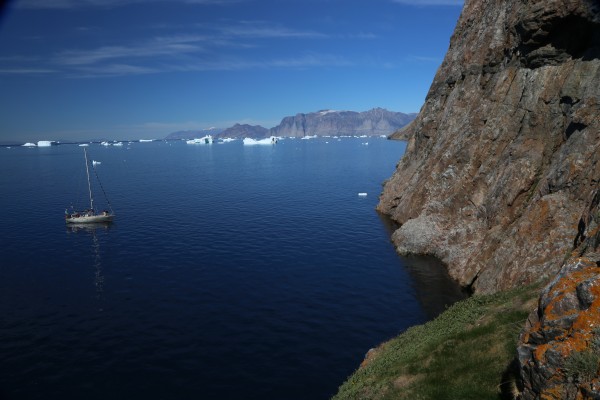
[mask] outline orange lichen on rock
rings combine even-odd
[[[555,387],[548,388],[540,397],[541,400],[562,400],[563,392],[562,388],[559,386],[553,386]]]
[[[532,318],[528,328],[521,334],[519,351],[519,361],[523,375],[544,377],[524,382],[525,392],[536,395],[531,398],[564,399],[589,398],[587,394],[580,398],[582,391],[588,392],[595,387],[588,382],[570,379],[567,375],[571,373],[564,368],[566,361],[574,354],[589,351],[599,351],[592,346],[592,342],[600,327],[600,269],[594,261],[586,257],[580,257],[569,260],[554,281],[543,292],[539,302],[540,308]]]

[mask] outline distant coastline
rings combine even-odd
[[[267,138],[271,136],[284,137],[298,137],[313,136],[322,137],[330,135],[365,136],[384,136],[389,137],[415,119],[418,114],[389,111],[381,107],[362,112],[350,111],[320,110],[316,112],[304,113],[299,113],[294,116],[284,117],[279,125],[270,129],[257,125],[241,124],[237,123],[228,128],[211,127],[206,129],[171,132],[161,137],[153,137],[149,139],[128,139],[112,137],[98,137],[90,139],[63,139],[54,137],[46,137],[38,140],[47,141],[52,141],[54,145],[112,142],[118,141],[129,142],[136,142],[152,140],[184,140],[198,138],[209,135],[217,139],[241,139],[245,138],[260,139]],[[0,147],[13,147],[21,146],[27,143],[37,143],[38,141],[31,138],[25,138],[22,142],[14,140],[6,141],[0,141]]]

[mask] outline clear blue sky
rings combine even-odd
[[[433,78],[448,48],[450,38],[462,7],[463,0],[15,0],[3,9],[0,22],[0,141],[81,140],[96,138],[124,139],[161,138],[174,131],[207,128],[213,126],[225,128],[237,123],[259,124],[268,128],[275,126],[286,116],[326,109],[364,111],[377,107],[404,112],[418,112]]]

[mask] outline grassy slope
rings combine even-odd
[[[504,375],[515,355],[517,337],[529,313],[535,308],[540,286],[536,285],[488,296],[475,296],[455,304],[437,318],[423,325],[412,327],[402,334],[377,348],[364,364],[340,388],[334,400],[351,399],[461,399],[500,399],[500,384],[508,379]]]

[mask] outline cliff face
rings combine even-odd
[[[278,126],[271,129],[270,135],[284,137],[324,136],[365,135],[374,136],[383,135],[387,136],[407,124],[414,119],[415,115],[389,111],[381,108],[376,108],[365,112],[323,110],[318,112],[305,114],[301,113],[295,116],[285,117]]]
[[[401,134],[409,138],[406,152],[393,176],[385,184],[378,208],[402,225],[392,237],[400,253],[430,254],[442,259],[455,279],[479,292],[491,292],[531,282],[545,276],[554,276],[573,247],[582,213],[592,200],[600,178],[600,5],[597,0],[467,0],[451,41],[450,48],[434,80],[420,114]]]
[[[542,292],[537,309],[532,312],[519,339],[518,350],[518,362],[520,374],[520,398],[525,400],[542,398],[567,400],[600,398],[600,377],[598,373],[600,366],[600,252],[600,189],[594,195],[590,203],[583,211],[578,224],[578,234],[574,243],[577,247],[554,279]]]

